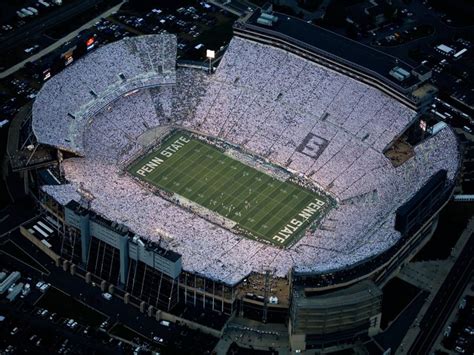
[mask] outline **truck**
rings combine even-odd
[[[45,7],[50,7],[50,4],[44,1],[44,0],[40,0],[37,2]]]
[[[32,12],[29,10],[25,8],[22,8],[20,11],[26,16],[32,16],[34,15],[33,12]]]
[[[28,295],[31,291],[31,285],[28,283],[26,283],[23,287],[22,292],[22,296],[24,296]]]
[[[439,112],[435,110],[432,110],[433,113],[442,120],[446,121],[444,120],[446,120],[446,116]]]
[[[34,14],[32,15],[38,15],[39,12],[36,8],[32,7],[28,7],[26,8]]]

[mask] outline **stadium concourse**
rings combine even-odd
[[[261,273],[269,269],[277,276],[285,277],[290,270],[303,273],[327,273],[343,269],[375,257],[395,244],[402,235],[395,228],[395,211],[414,196],[435,173],[446,169],[449,184],[453,183],[459,164],[458,144],[453,133],[448,127],[414,147],[414,157],[395,168],[382,152],[414,121],[416,113],[376,89],[322,66],[277,48],[237,37],[233,38],[215,74],[210,75],[199,69],[175,67],[176,39],[173,35],[161,34],[126,39],[103,47],[68,67],[44,85],[33,106],[33,129],[38,142],[75,153],[77,157],[65,159],[62,166],[67,183],[56,186],[43,186],[43,190],[63,206],[71,200],[80,201],[79,189],[85,189],[92,194],[91,209],[109,220],[124,224],[134,232],[182,255],[184,270],[234,286],[253,271]],[[332,196],[338,203],[320,223],[288,249],[282,249],[249,239],[208,221],[150,191],[136,178],[124,172],[131,161],[144,155],[150,148],[141,138],[151,130],[157,131],[157,127],[185,129],[224,140],[286,169],[297,176],[304,176]]]

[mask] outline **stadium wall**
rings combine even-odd
[[[290,331],[290,341],[292,349],[304,350],[325,348],[353,342],[357,339],[366,339],[370,335],[377,333],[380,329],[382,292],[372,281],[366,280],[354,285],[328,293],[324,292],[308,297],[303,288],[294,288],[293,293],[293,301],[291,306],[289,327]]]
[[[408,201],[403,205],[399,207],[396,214],[395,227],[402,235],[411,234],[419,228],[427,218],[430,215],[436,210],[447,191],[445,188],[447,181],[447,170],[441,170],[430,178],[428,182]]]
[[[64,208],[46,194],[42,194],[40,207],[45,214],[52,217],[60,226],[60,239],[53,247],[58,255],[74,264],[82,265],[91,273],[108,282],[115,285],[134,296],[157,308],[170,311],[181,304],[229,315],[234,311],[236,294],[235,287],[182,270],[181,255],[162,248],[155,243],[144,241],[122,225],[107,220],[95,214],[75,201],[71,201]]]

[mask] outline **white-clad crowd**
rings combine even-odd
[[[138,88],[152,87],[175,83],[176,37],[170,34],[160,34],[125,39],[99,48],[71,65],[44,84],[33,105],[33,130],[39,142],[63,148],[84,155],[84,149],[82,133],[88,121],[107,106],[122,96]],[[55,126],[54,130],[50,130],[50,126]]]
[[[278,49],[234,37],[216,73],[210,76],[198,70],[178,68],[173,76],[174,84],[164,81],[126,97],[119,95],[109,101],[100,112],[79,125],[61,124],[62,115],[81,106],[88,89],[78,82],[79,90],[71,92],[69,69],[76,73],[92,63],[86,59],[72,66],[46,84],[35,104],[33,113],[35,132],[40,142],[63,147],[63,137],[84,137],[70,149],[84,153],[84,157],[65,160],[63,166],[70,187],[45,187],[46,191],[60,202],[77,199],[76,189],[82,184],[93,194],[92,209],[107,218],[124,224],[143,237],[161,240],[162,245],[182,254],[184,269],[233,285],[250,273],[273,269],[278,276],[285,276],[291,268],[301,272],[324,273],[342,269],[373,257],[394,245],[401,236],[394,228],[395,211],[406,202],[439,170],[446,169],[451,182],[454,178],[459,165],[457,141],[449,128],[415,146],[415,156],[395,169],[382,152],[384,148],[413,121],[415,113],[377,90],[333,71]],[[123,171],[122,163],[140,154],[143,148],[137,138],[151,128],[168,125],[179,126],[223,139],[246,149],[292,171],[304,174],[340,201],[354,201],[350,203],[341,203],[329,212],[313,232],[308,232],[291,248],[283,250],[242,237],[154,194]],[[127,61],[117,61],[112,70],[119,72],[133,62],[141,68],[130,68],[130,73],[142,72],[145,49],[162,54],[156,57],[168,58],[167,51],[176,51],[170,43],[149,45],[140,40],[134,42]],[[61,105],[45,99],[55,89],[68,87],[54,99],[68,101]],[[115,76],[108,73],[102,77],[112,85]],[[110,54],[106,46],[104,50],[95,52],[95,56]],[[154,60],[149,63],[155,71],[158,65]],[[108,88],[94,83],[94,88]],[[73,128],[78,131],[65,133]]]

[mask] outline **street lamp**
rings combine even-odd
[[[212,59],[216,58],[215,57],[215,52],[216,51],[207,49],[206,52],[206,56],[209,60],[209,73],[212,74]]]

